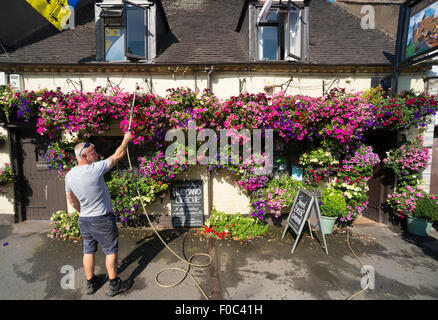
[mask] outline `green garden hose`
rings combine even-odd
[[[135,179],[136,186],[136,190],[146,217],[150,225],[158,237],[168,250],[187,265],[187,269],[177,268],[176,267],[163,269],[156,274],[155,281],[158,285],[165,288],[169,288],[174,287],[180,284],[185,278],[188,274],[190,276],[205,298],[209,300],[208,296],[205,293],[196,280],[189,272],[190,266],[199,267],[203,268],[209,266],[212,262],[212,257],[205,253],[198,253],[194,254],[187,260],[181,257],[172,250],[162,238],[159,234],[157,230],[153,225],[148,215],[140,193],[137,185],[137,181]],[[158,278],[160,274],[164,272],[170,270],[175,270],[184,272],[184,277],[174,283],[165,285],[159,282]],[[205,264],[196,264],[191,262],[194,257],[202,255],[209,257],[210,261]],[[366,271],[368,278],[368,282],[366,287],[350,296],[345,300],[351,300],[355,297],[366,291],[370,285],[371,280],[367,269]],[[347,244],[352,254],[358,261],[363,268],[364,266],[361,261],[354,252],[350,244],[349,239],[349,228],[347,228]],[[131,108],[129,125],[128,130],[130,132],[133,112],[137,88],[134,93],[133,103]],[[131,172],[133,171],[128,147],[127,154],[129,165]]]
[[[159,234],[157,230],[153,225],[148,215],[143,201],[138,188],[137,182],[134,178],[136,186],[136,190],[146,217],[150,225],[158,237],[168,250],[175,255],[178,259],[182,261],[187,265],[187,269],[177,268],[176,267],[163,269],[159,272],[157,274],[155,278],[155,282],[160,286],[165,288],[169,288],[174,287],[180,284],[186,277],[188,275],[190,276],[202,293],[206,300],[210,300],[209,299],[196,280],[189,272],[190,266],[199,267],[201,268],[209,266],[212,262],[212,257],[205,253],[198,253],[194,254],[187,260],[181,257],[172,250],[162,238]],[[184,277],[174,283],[165,285],[159,282],[158,278],[160,274],[169,270],[176,270],[184,272]],[[205,264],[196,264],[191,262],[194,257],[200,255],[209,257],[210,261]],[[134,96],[130,114],[130,119],[129,124],[128,131],[130,131],[133,112],[137,88],[138,90],[138,84],[134,93]],[[129,148],[127,148],[127,153],[129,165],[131,172],[133,171],[129,152]]]
[[[371,280],[367,268],[366,270],[365,268],[368,279],[367,285],[361,290],[348,297],[346,300],[351,300],[355,297],[366,291],[370,285]],[[363,268],[364,266],[361,261],[354,252],[352,248],[351,247],[349,240],[349,229],[347,226],[347,240],[346,238],[347,244],[352,254],[358,261]]]

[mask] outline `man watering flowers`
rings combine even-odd
[[[129,142],[133,139],[130,132],[126,132],[122,142],[113,155],[102,161],[97,161],[98,157],[94,145],[87,142],[83,142],[76,145],[75,150],[77,165],[68,172],[65,179],[65,188],[67,199],[74,209],[79,212],[79,227],[84,242],[83,253],[83,264],[87,281],[86,293],[89,295],[94,293],[99,286],[98,279],[94,273],[95,263],[95,256],[98,242],[106,256],[106,267],[110,283],[106,292],[108,296],[113,296],[130,289],[133,280],[122,281],[117,275],[118,263],[118,244],[119,236],[115,216],[112,211],[112,202],[108,188],[104,180],[104,174],[112,168],[126,155]]]

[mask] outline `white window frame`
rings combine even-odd
[[[280,36],[281,20],[280,10],[276,8],[271,8],[268,13],[267,17],[273,12],[277,12],[277,22],[272,22],[260,21],[259,25],[256,26],[257,56],[257,60],[266,61],[272,61],[279,60],[280,54],[280,44],[281,40]],[[274,60],[266,60],[261,57],[263,57],[263,53],[262,51],[263,47],[263,43],[261,43],[259,37],[260,27],[275,27],[277,31],[277,38],[276,59]],[[262,7],[257,7],[257,16],[259,15]]]
[[[123,51],[122,53],[123,59],[119,60],[107,60],[106,43],[106,28],[115,28],[124,29],[124,18],[123,20],[124,7],[120,6],[115,7],[109,7],[103,8],[100,14],[100,18],[103,19],[103,35],[102,33],[103,39],[103,57],[105,61],[111,62],[115,62],[126,61],[127,59],[125,55],[124,42],[125,41],[123,38]],[[115,23],[110,20],[113,19],[120,19],[120,23]],[[125,30],[123,36],[125,38]]]
[[[124,23],[125,33],[124,31],[125,37],[124,36],[125,46],[125,57],[133,59],[142,60],[148,60],[148,54],[149,56],[148,49],[149,49],[148,42],[148,7],[141,6],[137,4],[133,3],[129,1],[124,1]],[[127,8],[125,7],[129,6],[127,5],[135,7],[144,11],[144,21],[143,19],[145,31],[144,32],[144,49],[145,55],[141,56],[129,53],[128,52],[127,47],[128,49],[128,25]]]
[[[278,18],[277,23],[272,23],[261,21],[259,25],[255,25],[256,56],[256,60],[261,61],[268,61],[289,60],[303,61],[303,40],[305,39],[304,32],[304,20],[303,22],[304,7],[296,5],[290,4],[287,6],[281,6],[281,7],[273,5],[270,9],[268,15],[273,11],[278,11],[277,16]],[[263,58],[262,45],[259,39],[259,27],[263,27],[266,26],[277,26],[277,56],[276,60],[264,60]],[[298,36],[297,43],[297,47],[291,49],[291,27],[290,23],[293,12],[298,10],[299,12],[299,19],[298,17],[299,24],[296,29],[296,33]],[[256,16],[257,18],[262,7],[258,5],[256,7]]]
[[[287,18],[285,28],[285,53],[284,60],[294,59],[300,61],[302,60],[303,51],[302,47],[304,35],[303,34],[303,9],[300,8],[293,5],[291,5],[288,10]],[[290,24],[292,16],[291,12],[296,12],[298,9],[298,26],[296,32],[297,37],[298,35],[297,46],[293,50],[291,47],[291,26]]]

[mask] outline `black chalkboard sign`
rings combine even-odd
[[[310,208],[313,203],[314,199],[312,195],[306,191],[300,189],[297,195],[293,205],[291,209],[291,214],[289,215],[288,222],[291,227],[294,231],[294,232],[298,234],[307,219],[307,215]]]
[[[283,233],[282,237],[283,239],[289,226],[297,235],[294,245],[292,249],[292,254],[295,249],[303,229],[307,220],[309,227],[309,232],[313,240],[313,233],[312,235],[310,220],[315,221],[319,230],[321,231],[325,249],[325,250],[328,255],[328,251],[325,239],[324,233],[322,230],[321,222],[321,218],[318,201],[316,197],[308,191],[299,188],[287,220],[286,226]],[[312,211],[314,219],[308,219]]]
[[[203,193],[203,185],[201,180],[192,180],[190,181],[178,182],[172,187],[170,196],[171,202],[172,225],[175,227],[201,227],[204,222]]]

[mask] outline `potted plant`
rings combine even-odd
[[[410,233],[421,236],[427,236],[434,221],[438,221],[438,206],[436,196],[431,196],[422,190],[421,197],[419,193],[415,208],[413,212],[407,215],[407,229]]]
[[[319,200],[321,216],[321,222],[322,232],[325,234],[330,234],[338,217],[347,215],[347,207],[345,199],[341,191],[331,188],[327,188],[322,191],[322,194]]]
[[[0,145],[5,143],[6,142],[8,138],[6,134],[4,134],[0,133]],[[0,121],[1,123],[1,119]]]
[[[0,185],[5,185],[9,183],[14,181],[14,174],[13,174],[11,165],[8,163],[7,163],[2,167],[0,169]]]

